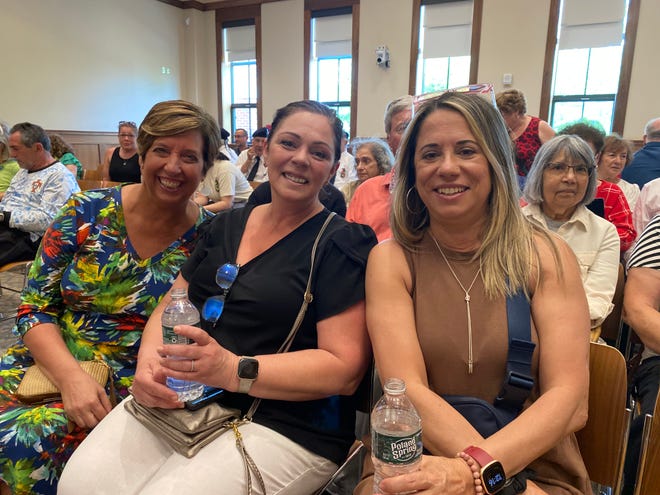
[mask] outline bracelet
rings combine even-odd
[[[475,494],[479,495],[483,493],[483,488],[481,478],[480,467],[478,463],[470,456],[464,452],[458,452],[457,456],[465,461],[471,470],[474,481],[475,489]]]

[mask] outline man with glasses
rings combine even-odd
[[[234,143],[230,146],[235,150],[237,154],[239,154],[248,149],[248,134],[246,130],[242,128],[237,128],[234,133]]]
[[[367,180],[358,187],[353,196],[349,205],[346,218],[350,221],[368,225],[375,231],[379,242],[392,237],[389,219],[391,200],[390,194],[396,174],[396,170],[394,167],[390,172]],[[387,105],[384,118],[384,123],[387,141],[395,157],[403,135],[412,117],[413,97],[408,94],[392,101]]]
[[[80,190],[74,175],[62,164],[53,158],[50,152],[51,146],[50,140],[41,126],[25,122],[13,126],[9,132],[9,148],[11,157],[18,162],[20,169],[12,179],[6,192],[0,203],[0,266],[13,262],[34,259],[41,238],[59,210],[68,199],[71,194]]]

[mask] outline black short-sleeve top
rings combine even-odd
[[[275,354],[288,334],[301,306],[310,268],[311,249],[318,232],[330,212],[325,208],[261,254],[240,267],[238,275],[226,298],[224,311],[219,321],[214,326],[202,321],[202,327],[227,349],[239,355]],[[336,215],[330,223],[318,246],[312,288],[314,298],[307,311],[300,329],[289,351],[317,348],[316,323],[341,312],[364,299],[364,279],[368,253],[376,243],[376,236],[369,227],[348,222]],[[343,459],[354,439],[355,405],[353,397],[337,396],[319,400],[296,402],[263,399],[253,420],[281,433],[306,448],[339,464]],[[244,208],[222,212],[201,226],[198,244],[180,273],[189,284],[189,298],[200,310],[207,298],[221,292],[215,282],[217,268],[227,262],[235,262],[238,249],[247,220],[254,207],[249,205]],[[222,404],[247,410],[253,399],[245,394],[225,393]],[[306,370],[300,369],[300,378],[304,379]]]

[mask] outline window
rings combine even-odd
[[[628,0],[562,0],[560,8],[560,21],[557,49],[555,58],[550,111],[550,125],[555,128],[559,128],[568,123],[578,120],[597,121],[608,134],[612,131],[624,46],[624,30],[628,6]]]
[[[224,101],[228,101],[231,124],[231,130],[232,136],[237,128],[247,129],[249,137],[259,127],[257,112],[257,69],[255,49],[255,28],[254,24],[227,27],[223,28],[223,42],[224,52],[222,68]]]
[[[438,3],[423,2],[420,13],[419,34],[419,46],[417,58],[417,74],[415,92],[419,94],[443,90],[454,87],[467,85],[470,81],[473,4],[472,0],[464,0]]]
[[[309,98],[319,101],[334,109],[344,125],[344,129],[350,133],[351,123],[352,65],[352,19],[351,8],[328,11],[322,11],[312,12],[311,25],[311,48],[309,72]]]

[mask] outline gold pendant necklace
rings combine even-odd
[[[465,294],[466,309],[467,315],[468,337],[468,373],[472,375],[473,369],[473,344],[471,319],[470,302],[470,292],[482,270],[482,261],[480,256],[479,261],[479,267],[467,291],[456,274],[440,246],[429,229],[429,234],[432,239],[454,278]]]

